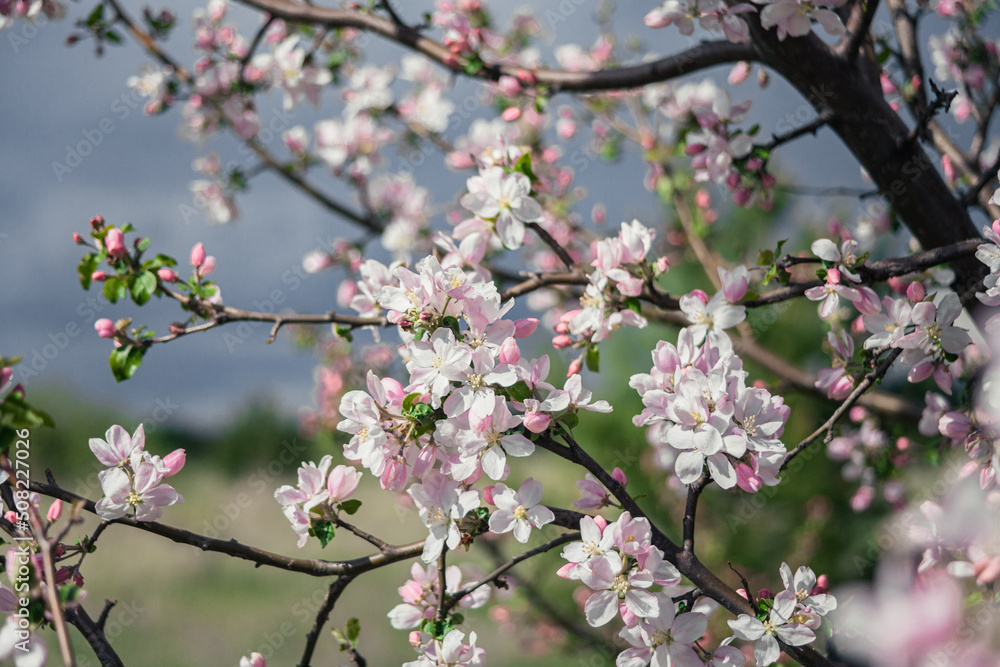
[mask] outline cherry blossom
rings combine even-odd
[[[502,483],[497,484],[493,492],[493,503],[499,508],[490,515],[489,526],[492,532],[500,534],[512,531],[516,540],[522,543],[527,543],[532,528],[538,529],[554,520],[554,515],[548,508],[539,504],[542,493],[542,485],[532,478],[527,478],[516,492]]]
[[[482,219],[493,221],[494,228],[503,245],[509,249],[517,249],[522,245],[526,231],[524,223],[538,221],[541,216],[541,207],[530,195],[531,189],[530,179],[522,173],[506,173],[502,167],[492,166],[481,170],[479,175],[468,179],[468,193],[461,198],[461,205]]]
[[[737,637],[742,640],[754,642],[754,654],[758,665],[765,667],[776,662],[780,654],[778,639],[795,647],[812,642],[815,638],[814,633],[806,626],[793,620],[796,603],[796,594],[791,591],[784,591],[774,597],[774,603],[766,620],[762,621],[745,614],[740,614],[737,619],[727,621]]]

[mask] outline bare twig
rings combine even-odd
[[[345,575],[337,578],[330,584],[323,602],[318,611],[312,627],[307,635],[305,647],[299,664],[303,667],[309,667],[319,636],[329,617],[330,612],[341,594],[354,579],[354,575]]]
[[[124,667],[124,663],[111,646],[104,633],[103,628],[106,614],[102,613],[99,623],[95,623],[86,611],[82,604],[68,610],[65,614],[68,622],[78,629],[91,647],[103,667]],[[106,605],[105,612],[110,608]]]

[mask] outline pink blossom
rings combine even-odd
[[[344,500],[352,494],[357,487],[363,473],[358,471],[353,467],[342,465],[338,465],[331,470],[327,482],[327,488],[329,496],[329,501],[334,504]]]
[[[124,243],[124,235],[118,228],[111,228],[105,237],[104,242],[106,248],[109,255],[114,258],[119,259],[123,257],[128,253]]]
[[[100,337],[105,338],[114,338],[116,334],[116,327],[114,322],[106,318],[102,318],[95,321],[94,327]]]
[[[178,278],[177,274],[172,270],[163,266],[162,268],[158,269],[157,274],[160,280],[164,282],[171,283],[177,282]]]
[[[47,521],[52,522],[56,521],[61,516],[62,508],[62,504],[63,504],[61,499],[56,499],[50,506],[48,511],[46,515]]]
[[[532,528],[537,529],[555,520],[554,514],[546,507],[540,504],[543,486],[532,478],[527,478],[516,492],[502,483],[496,485],[493,495],[494,503],[498,509],[490,515],[489,526],[491,532],[501,534],[512,531],[516,540],[522,543],[527,543]]]
[[[128,511],[133,510],[138,521],[154,521],[161,516],[163,507],[183,502],[183,498],[170,485],[161,484],[162,474],[154,463],[143,461],[134,466],[134,478],[120,468],[110,468],[100,473],[99,477],[104,495],[96,504],[95,511],[104,521],[111,521],[125,516]]]
[[[105,435],[105,439],[90,438],[89,443],[90,449],[101,463],[106,466],[118,467],[127,465],[135,452],[143,452],[145,434],[141,423],[130,438],[124,428],[118,425],[114,425],[108,429]]]
[[[185,449],[180,448],[173,451],[165,457],[163,458],[163,462],[167,469],[168,470],[164,473],[164,477],[172,476],[178,473],[184,466],[186,462],[186,456]]]
[[[206,252],[203,244],[199,242],[192,249],[190,255],[190,263],[196,268],[200,267],[204,262],[206,258]]]

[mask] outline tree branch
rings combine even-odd
[[[123,663],[108,641],[103,631],[103,623],[95,623],[81,604],[73,608],[66,610],[66,620],[80,631],[82,635],[91,647],[103,667],[125,667]],[[102,620],[106,617],[102,614]]]
[[[330,585],[323,602],[318,611],[313,625],[308,634],[302,657],[299,664],[303,667],[309,667],[314,650],[320,634],[329,617],[330,612],[341,594],[354,579],[353,574],[337,577]]]
[[[133,518],[125,517],[114,520],[110,524],[127,526],[164,537],[174,542],[198,547],[203,551],[213,551],[252,562],[258,566],[262,565],[318,577],[337,575],[355,575],[393,563],[409,559],[419,555],[423,549],[423,541],[403,545],[393,546],[374,554],[344,561],[330,561],[318,559],[295,558],[273,553],[232,540],[222,540],[208,537],[160,523],[138,521]],[[61,499],[65,502],[80,502],[85,511],[96,514],[94,502],[55,486],[33,482],[30,486],[31,490],[49,497]]]

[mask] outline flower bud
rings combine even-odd
[[[516,340],[512,337],[505,340],[501,346],[498,354],[497,361],[502,364],[516,364],[519,360],[521,355]]]
[[[13,373],[13,368],[9,367],[0,368],[0,390],[9,382],[12,377]]]
[[[523,424],[525,428],[533,433],[541,433],[547,429],[551,420],[550,416],[542,413],[528,412],[523,416]]]
[[[123,257],[128,253],[124,243],[124,235],[118,228],[112,228],[107,233],[104,239],[104,244],[107,251],[110,256],[119,259]]]
[[[517,79],[508,75],[504,75],[499,78],[497,83],[500,90],[506,97],[516,97],[521,91],[521,85]]]
[[[524,338],[532,335],[537,328],[539,321],[537,318],[524,318],[515,321],[514,324],[515,329],[514,334],[514,338],[517,339]]]
[[[628,481],[627,477],[623,471],[617,465],[612,472],[612,478],[620,483],[623,487],[627,485]]]
[[[62,499],[55,499],[51,505],[46,515],[47,519],[50,523],[56,521],[61,516],[62,506]]]
[[[522,113],[521,109],[518,107],[509,107],[502,112],[501,116],[502,120],[508,122],[512,122],[520,118]]]
[[[116,333],[115,324],[110,319],[102,318],[97,320],[94,324],[95,329],[100,337],[105,338],[114,338]]]
[[[202,243],[198,243],[193,248],[190,255],[190,261],[193,267],[200,267],[205,260],[206,256],[204,247]]]
[[[763,481],[754,471],[750,466],[745,463],[740,463],[736,465],[737,483],[739,488],[749,493],[756,493],[763,487]]]
[[[728,77],[728,82],[732,85],[738,85],[747,80],[751,71],[750,63],[746,61],[738,61],[732,68]]]
[[[577,358],[570,364],[567,373],[567,377],[571,377],[574,375],[579,374],[582,370],[583,363],[581,358]]]
[[[77,233],[73,233],[73,241],[77,244],[84,245],[86,242],[81,235]]]
[[[167,468],[167,471],[164,476],[168,477],[177,474],[184,466],[186,462],[186,454],[185,449],[180,448],[173,451],[162,459]]]
[[[103,271],[98,270],[91,274],[91,280],[94,282],[102,282],[106,280],[109,276],[109,274]]]
[[[104,218],[99,215],[91,218],[90,223],[91,227],[95,230],[99,230],[104,226],[105,222]]]
[[[922,283],[914,281],[907,287],[906,294],[909,299],[914,302],[920,302],[924,299],[925,293],[925,289]]]
[[[169,283],[173,283],[177,282],[178,278],[177,274],[172,270],[163,266],[162,268],[158,269],[157,274],[161,281]]]
[[[554,349],[562,349],[570,346],[574,343],[570,336],[563,334],[561,334],[554,337],[552,342]]]
[[[201,265],[198,269],[198,273],[202,276],[206,276],[210,274],[215,271],[216,265],[216,260],[214,256],[207,256]]]
[[[774,596],[773,592],[767,588],[761,588],[757,595],[758,599],[772,599]]]

